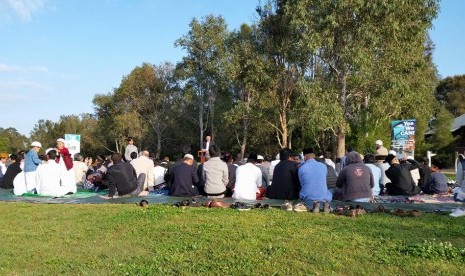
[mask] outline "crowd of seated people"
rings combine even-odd
[[[311,148],[305,148],[302,152],[296,153],[287,148],[281,149],[273,161],[255,153],[249,153],[244,159],[240,153],[235,161],[231,153],[223,152],[210,138],[201,152],[205,154],[206,161],[197,163],[189,147],[183,148],[182,158],[172,164],[166,156],[163,160],[153,159],[149,151],[143,150],[139,152],[132,138],[128,139],[128,148],[124,155],[116,153],[107,156],[85,157],[79,153],[71,156],[62,138],[58,139],[56,148],[47,149],[44,156],[38,155],[43,146],[38,142],[33,142],[28,151],[10,155],[0,154],[0,187],[4,189],[13,189],[14,194],[35,193],[47,196],[58,197],[76,193],[78,187],[94,191],[109,191],[105,198],[146,195],[153,190],[164,190],[168,195],[182,197],[205,196],[211,198],[231,197],[236,200],[255,200],[263,198],[320,202],[336,200],[358,202],[370,202],[377,195],[395,195],[412,196],[420,193],[431,194],[443,194],[448,192],[447,180],[437,163],[429,167],[424,160],[420,163],[411,158],[398,158],[394,152],[388,152],[378,139],[375,153],[363,156],[350,148],[345,156],[333,162],[327,154],[319,154]]]

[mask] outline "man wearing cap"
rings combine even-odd
[[[173,167],[172,168],[169,173],[170,173],[171,184],[169,186],[169,195],[173,196],[186,197],[195,196],[199,194],[197,186],[199,181],[197,171],[194,165],[194,159],[193,155],[189,154],[185,154],[181,164]]]
[[[31,143],[31,148],[27,153],[25,157],[24,166],[25,179],[27,192],[35,192],[36,188],[36,173],[37,167],[43,162],[38,158],[38,153],[42,147],[41,143],[36,141],[35,141]]]
[[[124,155],[127,162],[130,162],[132,160],[131,155],[132,152],[134,152],[138,153],[138,149],[137,148],[134,144],[134,141],[132,137],[129,137],[126,139],[128,144],[127,145],[125,149],[125,155]]]
[[[154,186],[154,163],[153,161],[149,159],[149,153],[147,150],[143,150],[138,158],[134,159],[130,162],[136,171],[138,177],[141,173],[145,173],[146,177],[144,185],[144,190],[148,190],[149,188]]]
[[[300,199],[304,200],[319,201],[332,201],[332,193],[328,190],[326,181],[327,173],[327,169],[325,165],[315,160],[315,154],[312,148],[307,148],[303,150],[305,163],[299,168],[298,173],[299,178],[301,185],[300,195]]]
[[[376,140],[375,143],[376,150],[376,154],[379,155],[387,156],[388,154],[388,150],[383,146],[383,142],[380,140]]]
[[[268,169],[269,168],[265,166],[264,162],[264,158],[262,155],[258,155],[257,157],[257,161],[256,166],[261,169],[262,175],[262,187],[266,188],[267,187],[270,185],[270,177]]]

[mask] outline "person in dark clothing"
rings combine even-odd
[[[111,157],[113,164],[108,170],[104,182],[108,186],[109,192],[108,196],[101,196],[106,199],[111,198],[115,196],[122,196],[126,195],[135,196],[143,196],[148,195],[148,192],[144,192],[143,189],[145,178],[146,177],[144,173],[140,174],[139,179],[137,177],[136,172],[134,168],[130,163],[122,161],[122,155],[119,153],[114,153]]]
[[[232,155],[229,153],[224,153],[222,160],[227,164],[228,168],[228,175],[229,179],[226,192],[225,197],[231,197],[233,193],[236,180],[236,172],[237,166],[234,165]]]
[[[272,199],[286,199],[291,200],[299,198],[300,188],[300,183],[297,172],[297,168],[295,162],[293,162],[293,154],[291,150],[287,148],[281,150],[280,155],[280,162],[275,166],[273,174],[273,179],[272,183],[268,188],[266,192],[266,197]]]
[[[21,162],[24,158],[24,154],[18,154],[14,160],[16,161],[14,162],[8,166],[5,174],[3,177],[3,181],[0,181],[0,188],[7,189],[13,189],[14,187],[13,182],[15,178],[22,170],[20,166]]]
[[[336,185],[338,188],[338,199],[345,201],[364,202],[369,202],[372,197],[372,189],[374,186],[374,179],[371,171],[362,161],[360,154],[354,151],[350,151],[346,156],[345,162],[346,166],[341,171],[337,179]]]
[[[425,157],[422,161],[421,166],[419,169],[420,179],[418,185],[420,188],[425,186],[431,174],[431,167],[427,164],[429,164],[429,160],[426,158]]]
[[[448,193],[449,188],[448,188],[446,176],[442,173],[438,165],[434,164],[431,167],[431,174],[425,184],[421,186],[420,187],[423,192],[427,194],[443,194]]]
[[[411,175],[410,171],[418,168],[422,165],[413,159],[406,159],[400,162],[396,156],[389,154],[385,160],[390,164],[390,168],[385,171],[386,176],[390,179],[391,182],[386,184],[387,195],[401,195],[412,196],[420,193],[421,189],[417,186],[415,184]]]
[[[337,178],[338,176],[336,171],[331,165],[327,164],[325,159],[324,157],[322,158],[318,158],[317,160],[325,165],[327,169],[326,181],[328,190],[329,190],[333,195],[335,191]]]
[[[183,159],[182,163],[172,168],[170,172],[171,176],[171,183],[169,186],[169,195],[183,197],[196,196],[199,194],[197,186],[199,182],[196,167],[193,165],[194,161],[194,157],[190,154],[186,154]]]

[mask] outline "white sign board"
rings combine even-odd
[[[66,147],[67,147],[70,153],[72,158],[74,158],[74,154],[79,153],[80,153],[80,145],[81,135],[75,134],[65,134]]]

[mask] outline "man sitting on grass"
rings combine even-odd
[[[262,173],[260,169],[255,165],[257,162],[257,155],[252,153],[248,156],[247,163],[237,168],[236,173],[236,180],[234,192],[231,198],[238,200],[255,200],[263,194],[265,190],[263,188],[260,192],[259,188],[262,187]]]
[[[404,158],[401,162],[395,155],[389,154],[385,161],[390,164],[390,168],[385,171],[386,176],[392,181],[386,184],[386,188],[388,195],[399,195],[412,196],[420,193],[421,189],[417,186],[415,184],[410,172],[410,171],[418,168],[422,165],[413,159],[408,159]]]
[[[108,170],[106,174],[105,184],[107,184],[109,188],[109,192],[108,196],[102,196],[102,198],[107,199],[112,198],[116,196],[122,196],[126,195],[133,196],[144,196],[148,195],[148,191],[143,191],[145,179],[145,174],[142,173],[137,179],[135,170],[131,164],[127,162],[122,162],[122,155],[119,153],[114,153],[111,157],[113,164]]]
[[[432,164],[431,169],[431,174],[425,184],[421,186],[420,187],[425,194],[444,194],[448,192],[447,178],[446,177],[441,171],[438,165],[436,164]]]
[[[38,166],[36,173],[37,194],[44,196],[61,197],[67,194],[71,194],[72,192],[70,188],[61,185],[62,180],[65,173],[65,167],[55,162],[58,153],[54,150],[49,150],[46,155],[46,162]]]

